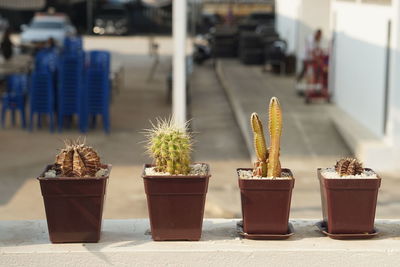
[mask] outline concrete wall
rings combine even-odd
[[[287,41],[288,45],[288,53],[295,53],[297,50],[297,43],[298,21],[299,11],[302,0],[276,0],[276,26],[277,30],[281,37]]]
[[[398,75],[400,72],[400,0],[394,0],[393,6],[392,8],[393,12],[392,27],[392,41],[390,63],[390,84],[389,103],[390,107],[388,117],[388,138],[394,146],[400,147],[400,75]]]
[[[301,63],[301,61],[304,56],[304,47],[306,38],[319,28],[324,32],[322,43],[323,47],[328,48],[331,34],[330,31],[330,22],[329,18],[330,10],[330,0],[277,0],[276,3],[277,25],[277,30],[282,38],[288,42],[288,53],[295,53],[298,59],[298,63]],[[298,64],[298,69],[299,67],[301,64]]]
[[[297,55],[301,57],[304,56],[305,42],[308,36],[312,35],[316,29],[321,29],[323,33],[322,47],[326,49],[329,47],[329,42],[331,38],[330,25],[330,0],[302,0],[302,4],[300,7],[299,16],[299,20],[297,40],[298,43],[297,48]]]
[[[335,56],[332,60],[332,66],[335,75],[331,76],[334,80],[334,98],[337,105],[372,132],[379,137],[384,137],[385,111],[385,97],[388,29],[388,25],[391,15],[391,7],[342,2],[333,2],[332,11],[334,18],[333,30],[335,31],[334,52]]]
[[[330,52],[329,88],[333,95],[335,103],[344,113],[353,123],[341,125],[341,128],[349,128],[348,137],[344,136],[345,140],[355,140],[358,144],[349,144],[356,156],[364,161],[365,165],[373,166],[377,169],[389,171],[399,169],[398,162],[400,158],[400,74],[400,19],[400,0],[392,0],[390,4],[370,4],[360,0],[348,1],[326,0],[276,0],[277,29],[281,36],[289,42],[289,52],[293,52],[297,55],[299,64],[303,55],[305,39],[317,28],[322,28],[324,35],[323,44]],[[357,131],[351,131],[357,125]]]
[[[202,237],[199,242],[187,242],[183,241],[169,242],[154,242],[148,233],[149,225],[148,220],[140,219],[133,220],[104,220],[102,235],[99,243],[89,243],[51,244],[48,239],[46,221],[0,221],[0,266],[97,266],[248,266],[398,266],[400,259],[399,220],[376,220],[376,227],[380,232],[379,236],[369,240],[351,240],[343,241],[330,239],[317,230],[315,224],[318,220],[291,220],[294,230],[294,235],[287,240],[281,241],[268,241],[243,239],[239,237],[236,227],[237,219],[210,219],[204,220]]]

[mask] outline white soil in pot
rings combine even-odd
[[[326,169],[321,169],[321,174],[324,178],[331,179],[376,179],[378,178],[376,173],[374,171],[370,170],[364,170],[364,172],[358,175],[354,175],[340,176],[336,171],[334,168],[324,168]]]
[[[96,173],[95,177],[98,178],[100,178],[105,177],[109,175],[109,169],[107,168],[100,168]],[[62,175],[58,175],[56,174],[56,170],[51,169],[44,173],[44,178],[53,178],[62,177]],[[81,177],[84,178],[86,177]]]
[[[196,164],[194,164],[190,165],[190,171],[187,175],[180,174],[177,176],[188,176],[186,175],[192,176],[203,176],[208,175],[209,169],[208,171],[208,167],[206,164],[198,163]],[[155,167],[147,167],[149,168],[145,168],[145,175],[150,176],[170,176],[172,175],[168,172],[159,172],[155,170]]]
[[[281,177],[263,177],[253,176],[253,171],[251,170],[239,170],[238,173],[240,179],[253,179],[258,180],[262,179],[277,180],[288,180],[293,179],[290,174],[289,172],[283,171],[282,170]]]

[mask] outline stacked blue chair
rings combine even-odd
[[[84,58],[84,53],[81,51],[77,51],[75,52],[65,52],[60,56],[58,72],[57,101],[58,123],[58,127],[61,131],[63,126],[65,116],[79,115],[81,107],[83,98]]]
[[[39,69],[33,72],[31,76],[30,99],[30,130],[34,129],[33,128],[33,124],[34,114],[38,115],[38,127],[41,127],[41,115],[48,115],[50,120],[50,129],[52,133],[54,130],[54,87],[53,76],[51,72],[47,70]]]
[[[25,108],[26,104],[27,84],[27,76],[24,74],[14,74],[7,77],[7,92],[2,96],[1,100],[2,104],[1,115],[1,123],[3,128],[5,125],[5,118],[7,111],[11,112],[12,123],[14,127],[16,123],[16,111],[20,112],[22,127],[26,129],[26,123]]]
[[[82,51],[83,49],[83,45],[82,38],[77,36],[71,36],[64,39],[64,52],[70,52],[74,53],[78,51]]]
[[[98,50],[93,50],[89,52],[88,60],[89,58],[89,68],[92,68],[101,69],[109,73],[110,71],[110,63],[111,57],[109,52],[108,51]]]
[[[55,107],[56,103],[55,98],[56,77],[58,56],[57,50],[53,48],[45,48],[38,51],[35,56],[35,69],[31,76],[30,93],[30,130],[32,130],[34,122],[33,120],[36,113],[37,117],[37,123],[38,127],[41,127],[41,115],[48,115],[50,120],[50,129],[53,133],[55,125],[54,118]]]
[[[110,69],[110,53],[106,51],[91,51],[89,54],[89,62],[85,77],[85,103],[87,103],[82,110],[80,124],[81,131],[86,132],[88,128],[88,122],[90,117],[94,122],[97,115],[101,115],[105,132],[109,134],[110,128],[109,106],[110,102],[110,81],[109,77]]]
[[[49,71],[53,73],[55,73],[56,72],[58,55],[56,50],[51,48],[46,48],[39,50],[35,56],[35,70],[42,71]]]

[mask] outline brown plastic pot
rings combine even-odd
[[[145,169],[142,176],[144,182],[144,186],[147,197],[147,201],[152,235],[153,240],[157,241],[180,240],[198,241],[201,237],[205,200],[208,187],[208,182],[211,175],[209,174],[202,176],[186,176],[182,175],[160,176],[151,176],[145,175]],[[153,165],[145,164],[144,169]]]
[[[50,239],[52,243],[66,243],[77,242],[81,243],[98,242],[100,238],[103,208],[107,183],[109,176],[98,178],[56,177],[58,178],[44,178],[42,174],[38,179],[40,183],[41,190],[44,201],[46,215],[49,234]],[[108,165],[109,174],[112,166]],[[46,172],[50,167],[48,165]]]
[[[289,169],[282,169],[282,171],[289,172],[292,179],[242,179],[239,177],[238,181],[241,194],[241,198],[243,222],[243,231],[248,234],[287,234],[289,227],[289,215],[291,202],[292,190],[295,182],[292,173]],[[250,168],[241,168],[236,170],[253,170]]]
[[[327,226],[329,234],[346,234],[373,233],[378,191],[381,183],[381,178],[373,179],[367,179],[359,178],[355,179],[337,178],[326,178],[322,175],[320,167],[317,171],[320,184],[323,219]],[[364,169],[370,171],[372,169]]]

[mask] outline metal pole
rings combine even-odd
[[[90,34],[91,34],[92,30],[93,16],[93,0],[87,0],[86,4],[87,14],[87,33]]]
[[[191,4],[191,23],[191,30],[190,30],[193,41],[196,35],[196,28],[197,12],[197,8],[196,10],[197,4],[198,6],[197,0],[192,0],[190,4]]]
[[[175,120],[178,125],[183,126],[186,121],[187,112],[186,107],[186,41],[187,19],[187,5],[186,0],[177,0],[173,2],[173,44],[174,48],[173,51],[173,86],[172,109],[172,113]]]

